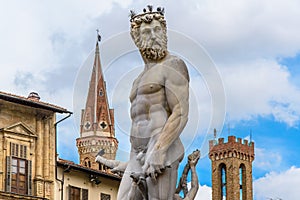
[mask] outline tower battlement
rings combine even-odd
[[[248,160],[252,162],[254,159],[254,143],[250,141],[246,140],[242,140],[241,138],[237,138],[234,136],[228,136],[228,142],[224,142],[224,138],[218,138],[218,140],[210,140],[209,143],[209,151],[210,159],[213,160],[218,160],[233,157],[238,158],[242,160]]]
[[[225,199],[236,200],[240,199],[247,200],[253,200],[252,173],[252,163],[254,159],[254,143],[250,141],[241,139],[234,136],[229,136],[227,142],[224,142],[224,138],[220,138],[217,140],[213,140],[209,141],[209,157],[212,163],[212,199],[215,200]]]

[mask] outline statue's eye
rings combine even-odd
[[[154,32],[158,32],[161,31],[161,27],[160,26],[156,26],[154,30],[156,31]]]
[[[142,32],[142,34],[150,34],[150,29],[144,29]]]

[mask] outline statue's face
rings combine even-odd
[[[140,35],[142,40],[144,41],[148,41],[150,42],[149,45],[151,45],[153,47],[161,47],[161,38],[164,33],[163,33],[161,25],[157,20],[153,20],[150,24],[144,23],[141,24],[140,29]]]
[[[140,36],[139,41],[137,45],[141,52],[143,56],[144,56],[148,59],[155,60],[159,60],[165,57],[167,50],[167,40],[166,35],[159,21],[158,20],[154,20],[150,23],[142,23],[140,27]]]

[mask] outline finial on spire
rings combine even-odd
[[[99,33],[99,29],[96,29],[98,42],[102,41],[101,40],[101,35]]]
[[[215,127],[214,129],[214,140],[216,140],[217,135],[217,131]]]

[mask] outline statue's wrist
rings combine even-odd
[[[165,154],[167,150],[166,149],[166,148],[159,144],[157,144],[154,149],[155,151],[156,152],[161,154]]]

